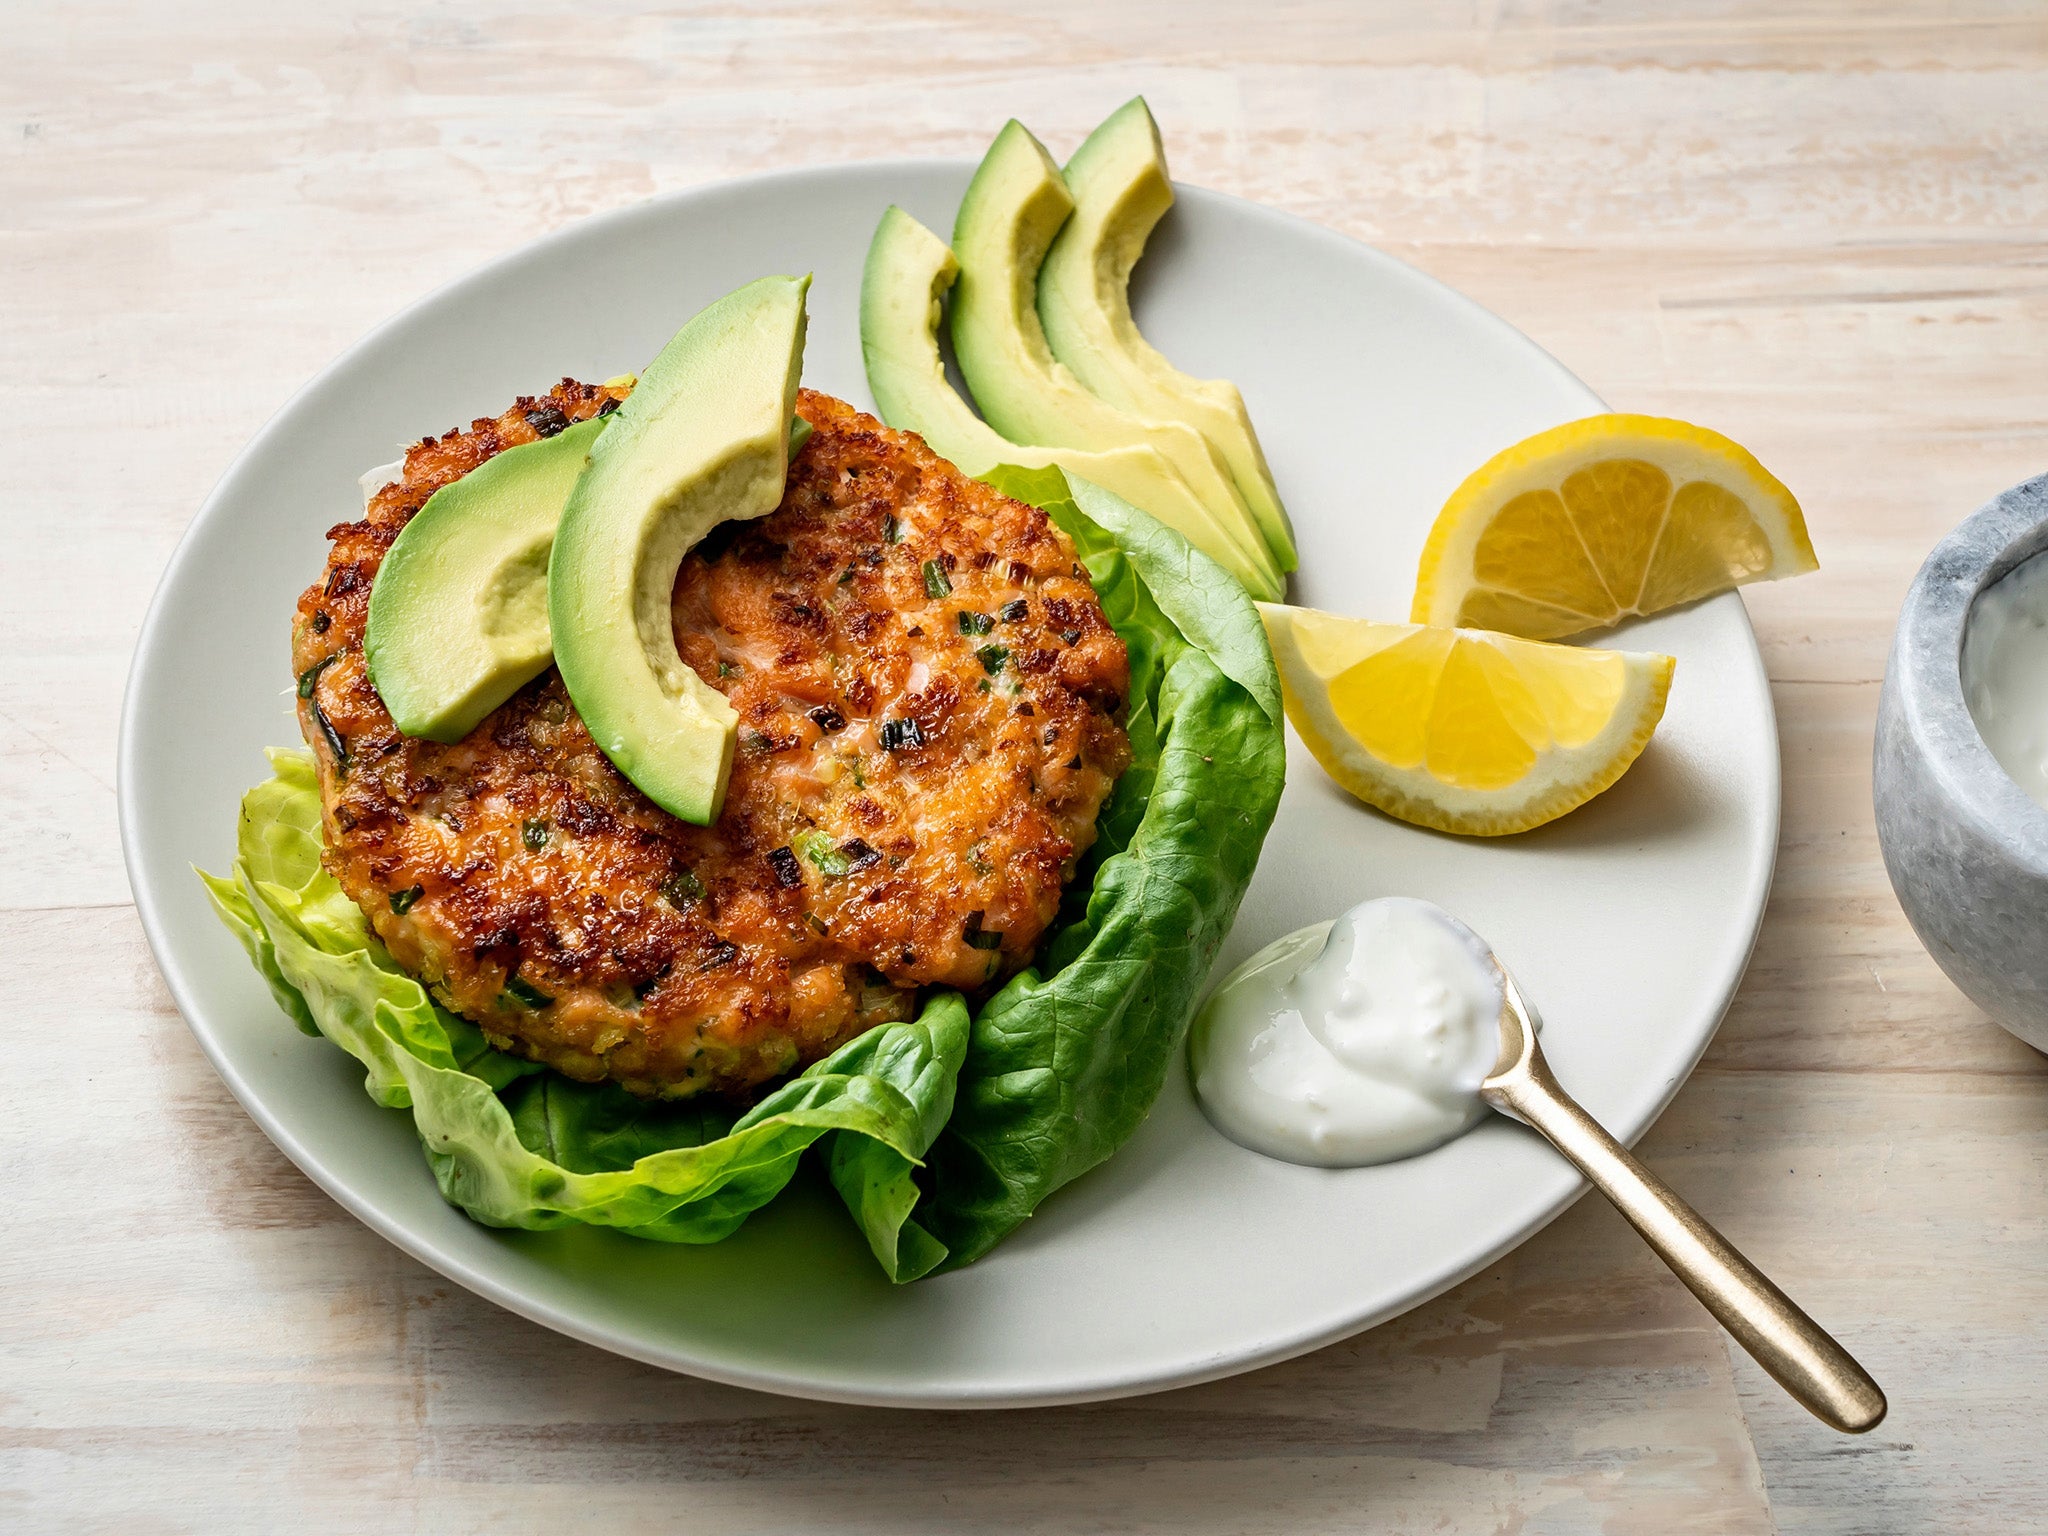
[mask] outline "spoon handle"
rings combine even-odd
[[[1691,1207],[1625,1149],[1557,1084],[1539,1054],[1506,1080],[1491,1080],[1483,1093],[1493,1105],[1538,1130],[1605,1195],[1732,1336],[1803,1406],[1836,1430],[1865,1433],[1882,1421],[1888,1407],[1882,1390],[1846,1350],[1811,1319]]]

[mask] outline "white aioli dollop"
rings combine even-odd
[[[1966,625],[1961,656],[1961,676],[1966,700],[1980,735],[2004,770],[2034,801],[2048,807],[2048,556],[2035,556],[1978,595]]]
[[[1297,930],[1261,950],[1224,980],[1200,1011],[1190,1038],[1190,1064],[1198,1098],[1212,1123],[1235,1142],[1276,1159],[1315,1166],[1348,1167],[1391,1161],[1426,1151],[1464,1132],[1487,1112],[1476,1092],[1500,1053],[1501,980],[1486,945],[1465,926],[1431,903],[1406,897],[1364,901],[1336,920]]]

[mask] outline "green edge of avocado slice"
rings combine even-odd
[[[808,277],[769,277],[747,284],[701,311],[664,347],[595,445],[562,513],[548,578],[548,606],[556,660],[567,689],[595,743],[622,773],[659,806],[686,821],[709,826],[722,808],[738,718],[722,694],[700,679],[676,651],[670,610],[675,581],[684,556],[712,527],[727,520],[757,518],[775,510],[784,493],[791,442],[790,422],[802,362]]]
[[[1052,354],[1039,316],[1037,295],[1043,259],[1076,205],[1063,177],[1043,146],[1014,119],[997,135],[963,197],[955,223],[953,249],[961,269],[951,307],[951,335],[962,374],[989,426],[1014,441],[1099,451],[1139,444],[1149,445],[1165,458],[1211,515],[1212,531],[1195,541],[1212,550],[1234,549],[1239,558],[1228,563],[1254,573],[1247,585],[1261,597],[1281,590],[1281,574],[1256,523],[1217,452],[1203,435],[1183,421],[1125,410],[1093,392]]]
[[[363,647],[371,681],[400,731],[442,743],[458,741],[548,665],[553,655],[548,614],[548,569],[557,523],[591,448],[609,419],[593,417],[544,439],[504,450],[429,497],[386,552],[372,587]]]
[[[1175,199],[1160,134],[1145,100],[1138,96],[1099,125],[1067,163],[1064,173],[1076,210],[1053,241],[1040,271],[1036,293],[1038,313],[1053,355],[1095,393],[1126,410],[1183,420],[1202,433],[1222,459],[1281,570],[1292,571],[1298,563],[1292,529],[1240,392],[1228,380],[1203,380],[1180,372],[1146,341],[1129,306],[1129,278],[1153,230]]]
[[[1214,557],[1255,594],[1280,591],[1277,572],[1246,557],[1170,463],[1151,444],[1135,442],[1105,450],[1020,445],[1010,441],[976,415],[947,380],[937,340],[944,302],[960,271],[954,254],[944,241],[897,206],[884,212],[872,241],[864,269],[860,311],[861,340],[866,374],[880,413],[891,425],[918,433],[933,450],[971,476],[984,476],[1001,463],[1028,469],[1058,468],[1103,485],[1172,527]]]

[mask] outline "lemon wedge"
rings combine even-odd
[[[1549,644],[1478,630],[1366,621],[1283,605],[1261,603],[1291,723],[1323,768],[1353,795],[1398,819],[1448,832],[1492,836],[1526,831],[1568,813],[1613,784],[1639,756],[1663,714],[1674,666],[1672,657]]]
[[[1480,626],[1534,639],[1556,639],[1668,608],[1743,584],[1813,571],[1817,563],[1798,502],[1752,455],[1725,436],[1678,420],[1611,413],[1587,418],[1534,435],[1495,456],[1466,479],[1443,506],[1424,548],[1410,617],[1420,624]]]

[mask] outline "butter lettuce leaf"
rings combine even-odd
[[[899,1282],[925,1273],[945,1253],[910,1217],[911,1174],[949,1113],[969,1023],[958,994],[938,994],[915,1021],[884,1026],[848,1044],[739,1115],[712,1103],[654,1104],[607,1085],[578,1084],[490,1046],[476,1027],[440,1007],[421,984],[398,968],[319,860],[319,801],[311,760],[301,753],[272,755],[276,776],[245,797],[233,876],[204,878],[216,906],[292,1018],[313,1027],[364,1065],[366,1091],[377,1104],[410,1112],[443,1196],[485,1224],[536,1230],[582,1221],[657,1240],[698,1243],[722,1239],[787,1184],[806,1148],[827,1139],[835,1183],[863,1194],[850,1207],[884,1268]]]
[[[1130,767],[1118,781],[1036,968],[1017,975],[973,1014],[958,993],[935,993],[916,1020],[871,1029],[739,1114],[715,1102],[649,1103],[610,1085],[579,1084],[494,1047],[391,960],[356,907],[322,866],[319,791],[310,756],[273,752],[274,777],[245,796],[231,876],[200,875],[215,906],[288,1017],[354,1056],[375,1103],[410,1113],[443,1196],[486,1225],[545,1230],[578,1221],[664,1242],[721,1240],[787,1185],[805,1151],[814,1150],[881,1267],[899,1283],[980,1258],[1055,1190],[1107,1158],[1143,1121],[1158,1093],[1276,810],[1285,766],[1278,685],[1262,625],[1240,584],[1170,530],[1107,492],[1061,473],[998,468],[988,478],[998,489],[1041,506],[1073,540],[1131,657]]]

